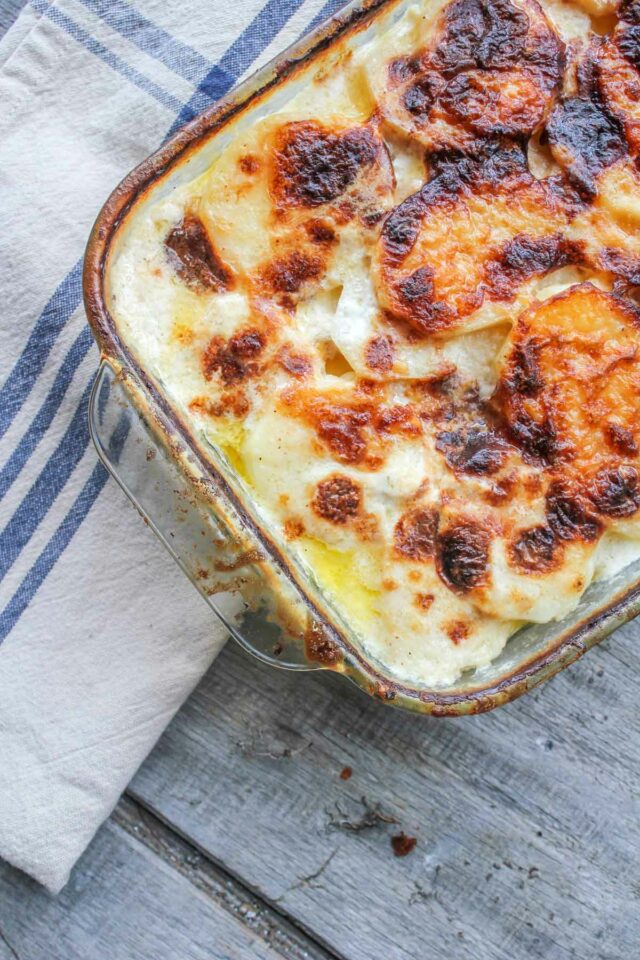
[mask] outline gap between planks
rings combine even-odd
[[[116,825],[149,849],[164,862],[190,882],[195,888],[246,926],[286,960],[346,960],[343,956],[319,942],[312,932],[304,928],[287,914],[252,891],[244,883],[215,861],[203,850],[167,822],[131,791],[126,791],[110,818]],[[301,884],[313,878],[301,878]]]

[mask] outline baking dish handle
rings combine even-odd
[[[271,665],[296,670],[316,669],[319,665],[308,662],[304,647],[297,639],[287,636],[271,617],[244,603],[238,592],[238,582],[250,583],[251,578],[259,585],[259,573],[238,561],[238,548],[216,517],[211,505],[197,500],[188,481],[140,413],[122,381],[107,361],[103,359],[95,380],[89,406],[89,427],[91,436],[101,461],[219,619],[223,621],[231,634],[246,650]],[[233,575],[227,575],[226,590],[223,570],[233,571]]]

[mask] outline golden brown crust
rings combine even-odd
[[[377,248],[374,271],[378,297],[392,316],[404,320],[424,335],[443,334],[460,326],[468,316],[486,301],[512,301],[524,281],[582,258],[582,246],[563,235],[575,211],[571,196],[561,193],[556,183],[539,182],[528,172],[525,156],[519,147],[489,148],[484,156],[448,163],[422,190],[407,199],[386,218]]]
[[[571,66],[565,70],[564,43],[536,0],[449,0],[434,28],[416,32],[411,53],[388,53],[376,99],[356,121],[347,111],[304,117],[297,107],[259,123],[217,182],[232,181],[224,204],[216,206],[215,189],[165,237],[164,256],[174,270],[174,282],[200,303],[217,294],[228,294],[219,319],[203,310],[200,327],[175,336],[176,349],[197,355],[202,386],[190,407],[222,435],[230,420],[249,421],[240,442],[256,456],[243,473],[268,500],[272,493],[280,531],[305,559],[337,565],[327,582],[341,581],[353,561],[363,575],[354,607],[396,610],[404,603],[407,623],[435,625],[447,650],[476,644],[484,617],[517,621],[563,615],[591,579],[595,547],[609,530],[633,536],[640,513],[640,318],[635,303],[640,285],[640,210],[625,206],[625,190],[640,190],[640,5],[626,3],[609,34],[571,43]],[[233,225],[254,208],[261,214],[256,230],[246,230],[251,256],[231,236]],[[252,444],[252,430],[267,423],[263,444]],[[531,160],[533,133],[546,170]],[[312,648],[324,658],[323,637]],[[484,370],[471,355],[484,352]],[[545,600],[561,603],[547,614]]]
[[[561,81],[565,47],[535,0],[453,0],[444,9],[432,40],[424,50],[389,62],[386,82],[387,89],[380,105],[384,116],[432,150],[469,148],[475,141],[489,137],[522,137],[532,134],[543,121]]]

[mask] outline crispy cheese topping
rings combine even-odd
[[[640,172],[640,1],[623,3],[608,30],[603,27],[608,0],[568,3],[557,0],[424,0],[383,10],[368,29],[331,46],[282,92],[272,113],[228,125],[224,146],[204,173],[132,211],[123,227],[108,273],[111,307],[123,336],[196,434],[207,439],[245,501],[288,556],[319,584],[350,634],[392,675],[432,686],[452,684],[462,671],[490,663],[519,625],[567,616],[594,578],[610,573],[602,557],[640,555]]]

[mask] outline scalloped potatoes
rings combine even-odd
[[[302,85],[269,116],[237,131],[203,174],[132,218],[109,272],[110,307],[123,336],[196,433],[211,442],[283,552],[312,576],[364,650],[399,678],[436,687],[492,660],[521,623],[561,618],[574,608],[596,573],[611,570],[620,537],[640,548],[640,360],[638,193],[636,89],[640,90],[638,4],[624,3],[616,26],[603,37],[598,5],[528,0],[426,0],[404,10],[359,46],[342,42],[309,68]]]

